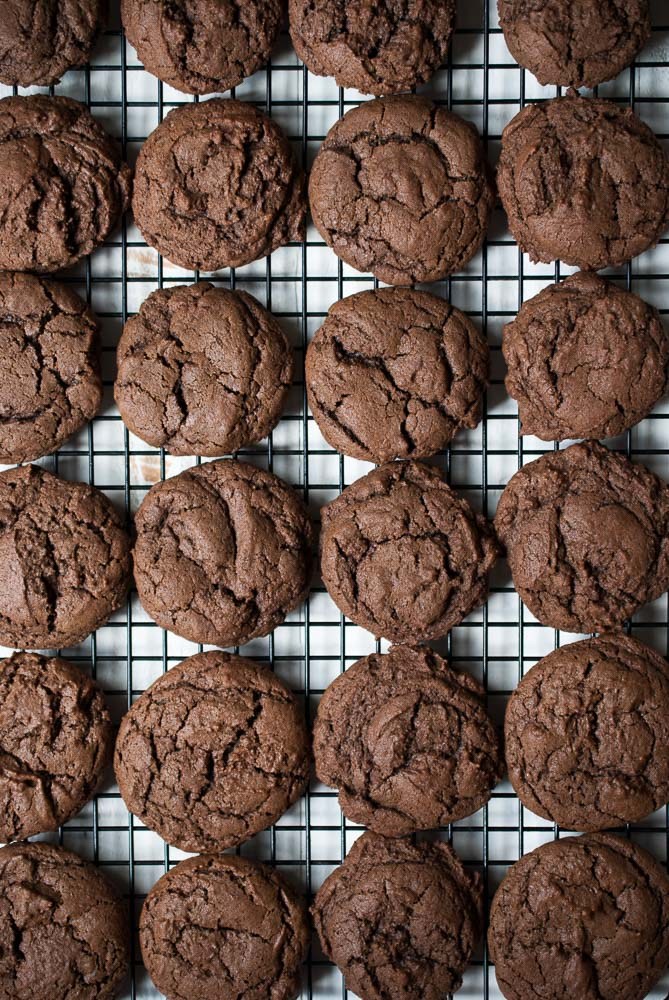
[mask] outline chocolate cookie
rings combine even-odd
[[[46,86],[56,83],[67,70],[88,63],[98,33],[103,29],[106,18],[106,0],[4,0],[0,21],[0,83],[25,87],[36,85]]]
[[[143,144],[137,163],[133,200],[133,216],[147,243],[180,267],[210,271],[242,265],[268,255],[283,244],[304,239],[306,207],[304,178],[294,159],[288,141],[277,125],[252,105],[233,100],[215,99],[205,102],[186,104],[172,110]]]
[[[102,244],[116,226],[129,203],[131,170],[121,159],[116,144],[82,104],[65,97],[33,95],[8,97],[0,101],[0,160],[3,165],[3,179],[0,188],[0,270],[49,272],[70,266]]]
[[[503,774],[502,754],[497,732],[485,709],[485,691],[472,677],[452,669],[428,647],[392,646],[387,655],[373,654],[358,661],[327,688],[320,702],[314,726],[314,753],[317,777],[327,785],[339,788],[339,804],[348,818],[386,836],[402,836],[420,829],[434,829],[470,815],[483,806]]]
[[[158,881],[149,893],[141,911],[139,937],[144,963],[156,987],[170,1000],[227,1000],[234,997],[243,1000],[291,1000],[298,995],[300,984],[300,967],[306,956],[309,943],[309,929],[306,905],[277,872],[265,865],[240,857],[225,855],[202,855],[179,863]]]
[[[597,830],[638,821],[669,801],[669,664],[653,650],[634,639],[622,634],[603,636],[559,648],[539,662],[523,679],[508,702],[505,720],[505,750],[509,777],[522,803],[537,814],[572,830]]]
[[[185,0],[175,3],[170,0],[121,0],[121,18],[126,36],[137,52],[146,69],[171,87],[188,94],[203,94],[226,91],[236,86],[267,63],[281,26],[283,13],[281,0],[199,0]]]
[[[460,987],[463,973],[482,932],[482,885],[480,875],[468,873],[448,844],[389,839],[367,832],[356,841],[341,866],[329,876],[317,894],[312,912],[324,953],[342,970],[347,988],[364,1000],[440,1000]]]
[[[127,970],[129,932],[126,905],[109,882],[97,869],[74,853],[48,844],[27,842],[0,848],[0,938],[3,943],[0,952],[0,997],[15,1000],[109,1000],[115,996]]]
[[[509,370],[505,382],[508,392],[518,403],[523,434],[532,434],[544,440],[614,437],[645,418],[667,389],[667,366],[669,359],[669,339],[657,311],[638,297],[595,275],[580,271],[563,282],[546,288],[523,305],[515,320],[504,328],[502,351]]]
[[[331,128],[316,157],[309,179],[309,197],[313,221],[324,240],[345,262],[362,271],[369,271],[386,283],[401,285],[435,281],[463,268],[482,245],[494,203],[494,192],[479,136],[473,124],[422,97],[404,96],[366,102],[350,110]]]
[[[615,77],[632,62],[650,36],[651,26],[648,0],[613,0],[605,5],[588,0],[498,0],[499,19],[508,48],[518,63],[532,72],[541,84],[592,88]]]
[[[239,645],[273,630],[307,596],[310,578],[311,527],[307,511],[296,492],[274,474],[238,461],[217,461],[194,467],[151,488],[134,518],[137,536],[134,558],[136,586],[143,606],[158,624],[191,641],[224,646]]]
[[[495,519],[495,531],[506,548],[514,586],[533,615],[544,625],[573,632],[588,633],[620,626],[644,604],[656,599],[669,588],[669,486],[644,467],[610,451],[593,441],[545,454],[515,473],[501,496]]]
[[[110,717],[102,692],[90,678],[65,660],[18,652],[0,663],[0,839],[4,842],[56,829],[76,814],[92,797],[111,758],[113,742],[113,730]]]
[[[654,132],[629,109],[605,100],[584,98],[574,95],[526,106],[504,129],[497,177],[500,195],[512,234],[532,261],[550,262],[558,259],[587,270],[621,265],[655,245],[669,223],[669,161]]]
[[[412,289],[386,288],[360,292],[335,303],[307,350],[305,367],[308,401],[322,435],[335,449],[359,459],[380,463],[399,457],[425,458],[446,447],[460,427],[476,428],[482,416],[482,395],[488,380],[489,351],[484,337],[464,314],[430,293]]]
[[[412,89],[428,80],[446,60],[455,18],[455,0],[409,0],[405,2],[386,0],[374,5],[357,0],[289,0],[290,33],[296,52],[312,73],[323,76],[334,76],[338,86],[376,95],[390,94]]]
[[[192,656],[157,679],[134,704],[121,723],[115,748],[114,765],[120,791],[128,809],[169,843],[187,852],[221,851],[242,843],[273,824],[303,793],[310,777],[309,740],[303,714],[293,694],[270,670],[244,658],[220,651],[211,651]]]
[[[664,870],[650,854],[636,844],[613,835],[597,833],[545,843],[513,865],[493,898],[488,936],[489,952],[494,963],[498,986],[507,1000],[527,1000],[529,996],[550,1000],[643,1000],[663,973],[669,961],[669,880]]]
[[[323,582],[335,603],[350,620],[375,634],[397,642],[414,642],[443,636],[487,599],[488,574],[499,553],[491,526],[444,482],[437,470],[416,462],[388,463],[360,479],[322,509],[321,564]]]

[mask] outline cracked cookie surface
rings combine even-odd
[[[489,354],[486,340],[465,315],[440,298],[423,291],[396,288],[363,291],[336,302],[307,349],[305,369],[309,406],[326,441],[343,453],[359,459],[381,463],[398,458],[429,457],[446,446],[461,427],[476,428],[482,415],[482,395],[488,380]]]
[[[669,794],[669,665],[658,653],[633,638],[623,635],[606,635],[561,647],[542,659],[525,676],[509,699],[505,719],[505,754],[510,779],[523,804],[537,814],[571,830],[596,830],[637,822],[667,803]]]
[[[217,650],[192,656],[156,680],[133,705],[121,723],[115,749],[114,765],[119,788],[128,809],[170,844],[189,852],[221,851],[242,843],[273,824],[303,794],[310,775],[309,739],[303,714],[294,695],[270,670],[244,658]]]
[[[507,1000],[526,1000],[537,995],[546,1000],[643,1000],[664,971],[669,961],[669,881],[663,868],[647,851],[630,841],[608,834],[598,833],[546,843],[523,857],[513,865],[492,900],[488,943],[499,987]]]
[[[557,259],[585,270],[618,267],[655,245],[669,223],[669,161],[654,132],[629,109],[606,100],[585,98],[574,95],[527,106],[504,128],[497,178],[499,192],[513,236],[532,261],[552,262]]]
[[[50,85],[56,83],[67,69],[83,65],[89,60],[95,41],[105,24],[107,0],[4,0],[0,21],[0,82],[12,86]]]
[[[113,1000],[127,971],[129,928],[127,906],[107,879],[92,865],[73,853],[48,844],[27,842],[3,847],[0,851],[0,936],[4,944],[0,956],[0,997],[9,1000]]]
[[[494,522],[499,539],[506,548],[514,586],[531,612],[542,624],[572,632],[588,633],[620,626],[644,604],[656,599],[669,588],[669,486],[641,465],[594,442],[587,442],[546,454],[525,466],[513,476],[501,496]]]
[[[0,269],[7,270],[49,272],[70,266],[102,244],[117,224],[129,203],[131,170],[121,159],[116,143],[79,102],[60,96],[33,95],[9,97],[0,100],[0,159],[3,164],[3,181],[0,191]]]
[[[360,271],[369,271],[386,283],[400,285],[434,281],[463,268],[483,243],[494,201],[494,192],[480,137],[473,125],[422,97],[404,96],[366,102],[346,113],[329,131],[317,155],[309,178],[309,198],[313,221],[324,240],[340,258]]]
[[[321,566],[323,581],[334,602],[347,617],[370,632],[396,642],[416,642],[444,635],[487,599],[488,574],[498,555],[498,547],[490,525],[445,483],[436,469],[412,461],[389,463],[358,480],[322,509]]]
[[[149,893],[141,911],[139,937],[144,963],[155,985],[170,1000],[291,1000],[298,995],[300,984],[300,968],[309,947],[309,928],[306,904],[274,869],[238,856],[205,854],[179,863],[158,881]]]
[[[328,786],[339,788],[339,803],[347,818],[385,836],[400,837],[420,829],[434,829],[473,814],[487,802],[503,771],[501,746],[495,727],[485,710],[485,690],[471,677],[450,668],[448,663],[427,647],[392,646],[387,654],[373,654],[356,662],[328,687],[320,701],[314,727],[314,755],[317,777]]]
[[[278,421],[293,375],[292,351],[279,324],[253,297],[242,291],[234,292],[203,282],[188,286],[179,286],[154,291],[125,326],[117,350],[118,372],[114,390],[115,400],[125,423],[133,433],[150,444],[178,455],[221,456],[266,437]]]
[[[666,391],[669,339],[657,310],[639,298],[596,275],[581,272],[545,289],[523,304],[515,320],[504,327],[502,348],[508,371],[505,381],[508,394],[518,402],[522,431],[545,440],[615,437],[645,418]]]
[[[342,864],[327,879],[317,894],[312,911],[324,953],[342,970],[347,988],[364,1000],[438,1000],[460,988],[463,973],[483,931],[482,886],[480,875],[467,872],[451,847],[444,843],[414,843],[407,839],[388,839],[373,833],[364,833],[354,844]]]
[[[133,216],[147,243],[180,267],[210,271],[225,267],[240,266],[271,254],[276,248],[304,238],[306,207],[304,176],[295,161],[288,141],[276,123],[250,104],[222,98],[175,107],[143,144],[137,163],[133,199]]]

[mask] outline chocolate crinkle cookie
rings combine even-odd
[[[491,907],[488,943],[499,987],[506,1000],[526,1000],[530,997],[540,997],[544,1000],[643,1000],[662,975],[669,961],[669,880],[663,867],[639,845],[611,834],[599,833],[557,840],[540,846],[513,865],[496,893]]]
[[[430,293],[412,289],[386,288],[364,291],[336,302],[306,351],[305,374],[309,406],[326,441],[340,451],[355,458],[381,463],[398,458],[418,458],[431,456],[445,447],[460,428],[476,428],[482,416],[482,395],[488,381],[489,353],[485,338],[462,312]]]
[[[669,665],[658,653],[633,638],[622,635],[606,635],[561,647],[543,659],[525,676],[509,700],[505,720],[505,751],[509,777],[522,803],[537,814],[572,830],[599,830],[640,820],[669,801]]]
[[[367,832],[356,841],[341,866],[328,877],[317,894],[312,912],[324,953],[341,969],[348,989],[364,1000],[439,1000],[460,988],[464,971],[482,933],[482,883],[478,873],[468,873],[451,847],[444,843],[414,843],[408,839],[390,839]]]
[[[356,89],[364,93],[378,95],[410,90],[427,81],[446,60],[455,18],[455,1],[449,0],[386,0],[373,4],[360,0],[289,0],[290,33],[296,52],[312,73],[323,76],[333,76],[340,87]]]
[[[446,484],[437,470],[417,462],[393,462],[378,468],[345,489],[342,494],[322,509],[321,566],[323,581],[334,602],[349,619],[376,635],[398,642],[416,642],[442,636],[485,601],[488,591],[488,574],[500,552],[490,524]]]
[[[309,926],[306,904],[278,873],[268,866],[241,857],[207,854],[181,862],[160,878],[149,893],[141,911],[139,937],[144,964],[156,987],[170,1000],[293,1000],[300,990],[300,968],[309,947]]]
[[[50,649],[75,646],[107,620],[125,601],[131,578],[130,542],[119,515],[107,497],[94,487],[78,482],[68,482],[36,466],[21,466],[0,473],[0,644],[10,647]]]
[[[524,303],[515,320],[504,328],[502,349],[508,369],[505,384],[510,396],[518,401],[522,432],[547,440],[614,437],[645,418],[666,391],[669,339],[657,310],[635,295],[591,273],[581,272],[540,292],[537,296]]]
[[[242,265],[268,255],[283,244],[304,239],[306,213],[305,178],[294,160],[290,145],[278,125],[252,105],[235,100],[217,99],[189,104],[173,109],[143,144],[137,163],[133,200],[133,216],[147,243],[174,263],[185,268],[210,271]]]
[[[310,775],[309,739],[303,714],[294,695],[270,670],[244,658],[217,650],[192,656],[160,677],[139,697],[121,723],[116,744],[114,765],[119,788],[129,810],[169,843],[189,852],[220,851],[242,843],[273,823],[303,794]]]
[[[3,847],[0,855],[0,996],[10,1000],[109,1000],[116,996],[127,971],[129,930],[127,907],[115,889],[95,867],[70,851],[44,843],[27,842]]]
[[[129,203],[131,176],[130,168],[121,160],[118,146],[81,103],[65,97],[33,95],[8,97],[0,101],[0,161],[3,165],[0,187],[0,268],[6,270],[50,272],[70,266],[100,246],[116,226]]]
[[[236,86],[267,63],[282,24],[283,8],[281,0],[173,0],[121,0],[121,17],[125,33],[147,70],[175,89],[190,94],[203,94],[226,91]]]
[[[350,110],[331,128],[316,157],[309,179],[309,197],[313,221],[324,240],[345,262],[362,271],[370,271],[385,283],[401,285],[435,281],[463,268],[482,245],[494,203],[494,191],[479,135],[472,124],[423,97],[404,96],[366,102]]]
[[[126,426],[141,439],[177,455],[221,456],[266,437],[277,423],[293,376],[292,352],[280,325],[252,296],[202,282],[189,286],[178,286],[154,291],[125,326],[117,350],[118,372],[114,390],[115,400]]]
[[[653,131],[628,108],[606,100],[584,98],[576,94],[527,106],[504,129],[497,177],[499,192],[512,234],[532,261],[552,262],[557,259],[587,270],[618,267],[656,244],[669,222],[669,160]]]
[[[340,806],[348,818],[386,836],[402,836],[421,829],[434,829],[470,815],[486,803],[503,772],[502,752],[496,729],[485,710],[485,691],[475,679],[452,668],[428,647],[392,646],[387,654],[373,654],[358,661],[327,688],[320,702],[314,726],[314,755],[318,779],[338,789]]]
[[[152,487],[136,514],[135,580],[143,607],[160,626],[190,640],[224,647],[243,644],[253,638],[269,634],[307,595],[310,579],[312,529],[306,508],[294,490],[272,473],[242,462],[227,460],[199,465]]]
[[[544,625],[572,632],[588,633],[620,626],[644,604],[656,599],[669,588],[669,485],[642,466],[593,442],[587,442],[543,455],[517,472],[504,490],[494,519],[497,535],[506,548],[514,586],[533,615]]]

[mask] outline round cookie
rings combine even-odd
[[[101,245],[116,226],[129,203],[131,176],[130,167],[122,161],[116,144],[82,104],[65,97],[33,95],[8,97],[0,100],[0,159],[3,164],[3,182],[0,192],[0,270],[50,272],[69,267]]]
[[[0,21],[0,83],[25,87],[36,85],[45,86],[57,83],[62,75],[69,69],[88,62],[98,34],[103,29],[106,18],[107,0],[7,0],[3,5]]]
[[[4,943],[0,957],[0,996],[17,1000],[106,1000],[112,1000],[127,972],[129,931],[127,907],[114,888],[97,869],[74,853],[45,843],[26,842],[3,847],[0,851],[0,937]]]
[[[305,368],[308,402],[324,439],[338,450],[353,457],[379,464],[393,459],[427,457],[446,447],[460,427],[476,428],[482,416],[482,395],[488,381],[489,353],[485,338],[465,315],[440,298],[416,289],[384,288],[361,292],[335,302],[307,350]]]
[[[226,0],[185,0],[176,4],[167,0],[121,0],[121,17],[125,33],[147,70],[172,87],[187,94],[204,94],[229,90],[260,69],[268,62],[281,26],[283,12],[281,0]]]
[[[341,969],[348,989],[364,1000],[439,1000],[460,988],[463,973],[483,931],[482,884],[479,873],[468,873],[450,846],[444,843],[414,843],[408,839],[389,839],[367,832],[356,841],[341,865],[328,877],[317,894],[312,912],[324,953]]]
[[[150,488],[135,517],[137,539],[134,553],[135,579],[142,606],[160,626],[192,641],[222,646],[239,645],[272,631],[307,596],[310,579],[312,529],[306,508],[294,490],[273,474],[243,462],[226,460],[202,464]]]
[[[147,243],[180,267],[209,271],[240,266],[268,255],[288,242],[304,240],[306,208],[304,176],[295,161],[289,143],[277,124],[252,105],[235,100],[215,99],[174,108],[146,140],[138,156],[132,205],[135,221]]]
[[[523,434],[532,434],[544,440],[615,437],[645,418],[667,389],[667,365],[669,361],[669,340],[657,310],[635,295],[591,273],[579,272],[561,283],[549,286],[523,305],[515,320],[504,328],[502,348],[508,371],[505,382],[509,395],[517,400]]]
[[[539,995],[544,1000],[567,1000],[570,996],[582,1000],[643,1000],[663,973],[669,961],[669,882],[665,870],[648,852],[631,841],[603,833],[548,842],[514,863],[495,895],[491,906],[488,944],[499,988],[506,1000],[522,1000]]]
[[[653,650],[629,636],[615,634],[568,644],[545,657],[525,675],[508,702],[505,719],[505,752],[509,777],[522,803],[537,814],[572,830],[597,830],[639,821],[669,801],[669,664]]]
[[[314,726],[314,754],[317,776],[324,784],[339,788],[339,803],[347,818],[388,837],[404,836],[416,830],[437,828],[473,814],[486,803],[504,771],[500,739],[485,709],[485,691],[475,679],[451,669],[445,661],[427,647],[393,646],[386,655],[375,653],[356,662],[327,688],[320,702]]]
[[[18,651],[0,664],[0,839],[4,842],[55,830],[80,811],[96,791],[112,754],[114,731],[102,692],[90,678],[65,660]]]
[[[118,373],[113,394],[122,418],[132,432],[150,444],[178,455],[221,456],[265,438],[278,422],[293,373],[292,351],[278,322],[253,297],[242,291],[234,292],[203,282],[188,286],[175,286],[153,292],[143,303],[138,314],[126,323],[117,350]]]
[[[148,894],[140,915],[139,938],[144,964],[156,987],[169,1000],[266,1000],[291,1000],[298,995],[300,984],[300,968],[309,947],[309,929],[306,905],[278,873],[268,866],[240,857],[225,855],[202,855],[181,862],[160,878]]]
[[[354,483],[321,511],[321,568],[324,584],[338,608],[351,620],[374,634],[398,642],[416,642],[442,636],[487,599],[488,574],[499,553],[491,526],[444,482],[437,470],[416,462],[393,462],[380,467]]]
[[[160,677],[142,694],[122,720],[115,747],[114,766],[120,791],[128,809],[170,844],[189,852],[221,851],[244,842],[273,824],[303,793],[310,777],[309,739],[302,711],[294,695],[269,669],[243,658],[217,650],[194,655]]]
[[[650,36],[651,26],[648,0],[613,0],[605,5],[587,0],[498,0],[499,19],[509,51],[518,63],[531,71],[542,85],[555,85],[578,88],[592,88],[615,77],[632,62]]]
[[[446,60],[455,18],[455,0],[409,0],[405,3],[389,0],[373,5],[360,0],[289,0],[290,33],[296,52],[312,73],[323,76],[333,76],[340,87],[356,89],[363,93],[379,95],[411,90],[428,80]]]
[[[120,516],[106,496],[94,487],[78,482],[68,482],[36,466],[23,466],[0,472],[0,644],[10,647],[52,649],[77,645],[110,617],[125,601],[131,578],[130,542]]]
[[[606,100],[584,98],[574,95],[526,106],[504,129],[497,178],[499,192],[513,237],[533,261],[551,262],[557,259],[586,270],[618,267],[656,244],[669,222],[669,161],[654,132],[629,109]]]
[[[92,312],[70,287],[55,281],[19,272],[0,273],[0,461],[5,464],[28,462],[53,452],[97,414],[101,406],[103,392],[100,368],[100,348],[97,321]]]
[[[501,496],[495,519],[495,529],[506,550],[515,588],[533,615],[544,625],[572,632],[589,633],[620,626],[644,604],[656,599],[669,588],[669,486],[640,464],[636,464],[592,441],[543,455],[514,474]]]
[[[314,224],[325,241],[341,259],[360,271],[369,271],[385,283],[401,285],[435,281],[463,268],[482,245],[494,203],[494,191],[480,138],[473,124],[422,97],[404,96],[366,102],[350,110],[330,129],[316,157],[309,179],[309,198]]]

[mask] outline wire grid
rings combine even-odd
[[[297,374],[285,416],[267,442],[238,454],[271,469],[301,489],[316,519],[318,508],[371,467],[331,451],[307,411],[301,367],[305,346],[333,301],[376,283],[340,263],[311,228],[306,243],[279,249],[270,258],[239,269],[217,273],[214,280],[250,291],[278,315],[295,348]],[[78,269],[65,276],[93,306],[103,325],[103,366],[106,400],[102,415],[44,465],[70,479],[87,479],[132,515],[150,485],[195,463],[196,459],[175,459],[145,445],[125,429],[113,405],[114,348],[123,323],[154,288],[199,278],[160,259],[126,217],[120,231]],[[459,434],[451,448],[436,459],[449,481],[490,517],[503,486],[518,467],[550,447],[533,438],[520,439],[516,407],[505,395],[500,347],[502,327],[528,297],[569,272],[562,266],[532,265],[510,238],[502,212],[496,211],[485,247],[463,272],[430,288],[470,314],[486,333],[492,348],[493,375],[480,428]],[[556,88],[542,88],[511,59],[499,30],[494,0],[459,0],[458,21],[449,62],[423,91],[477,124],[494,163],[503,126],[528,101],[557,95]],[[132,969],[122,996],[145,999],[161,996],[147,978],[136,941],[136,922],[145,894],[165,870],[183,857],[127,813],[112,779],[84,811],[58,832],[57,841],[97,862],[131,899]],[[490,712],[501,721],[506,698],[526,669],[559,644],[579,638],[540,626],[518,600],[504,566],[495,571],[489,602],[436,646],[457,666],[477,676],[486,686]],[[121,35],[117,9],[89,67],[68,73],[53,91],[83,100],[123,146],[124,155],[133,163],[144,139],[173,105],[190,100],[147,74]],[[339,614],[318,579],[307,603],[268,637],[244,646],[240,652],[268,663],[301,695],[310,717],[325,686],[357,658],[384,647]],[[64,652],[98,677],[117,719],[154,678],[200,648],[161,630],[147,618],[133,593],[127,607],[81,646]],[[344,856],[361,829],[343,819],[334,792],[317,785],[272,828],[241,848],[241,853],[271,862],[298,888],[311,895]],[[307,167],[329,126],[362,97],[306,72],[284,34],[269,67],[235,89],[234,96],[257,103],[285,128]],[[448,838],[465,862],[484,874],[487,903],[513,860],[563,831],[523,809],[506,781],[479,813],[431,836]],[[633,68],[598,93],[632,105],[666,142],[669,137],[669,10],[664,0],[653,5],[653,36]],[[641,424],[612,444],[669,478],[668,402],[664,402]],[[669,239],[614,276],[662,310],[669,290]],[[324,959],[314,939],[304,971],[302,996],[322,1000],[347,996],[340,973]],[[667,595],[637,615],[630,630],[666,655],[669,641],[669,604]],[[669,842],[669,814],[664,808],[642,823],[622,831],[666,861]],[[457,996],[482,999],[501,997],[483,943]],[[656,1000],[669,998],[669,975],[648,996]]]

